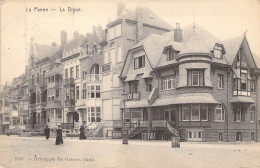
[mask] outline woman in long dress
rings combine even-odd
[[[85,139],[86,139],[85,131],[84,126],[81,126],[80,129],[80,134],[79,138],[80,140]]]
[[[62,131],[62,129],[60,125],[59,125],[57,130],[56,141],[56,145],[63,144]]]

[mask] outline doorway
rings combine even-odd
[[[241,143],[242,139],[242,132],[237,132],[236,135],[236,141],[240,141]]]

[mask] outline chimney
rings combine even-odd
[[[139,41],[143,40],[144,36],[143,38],[143,9],[138,7],[139,8],[136,8],[137,23],[137,42],[141,42]]]
[[[78,37],[79,36],[79,32],[77,31],[76,30],[73,34],[74,39]]]
[[[176,28],[174,30],[174,41],[179,42],[183,42],[182,34],[182,30],[180,28],[180,23],[176,23]]]
[[[61,39],[61,48],[62,50],[66,47],[67,43],[67,32],[65,31],[61,31],[60,39],[61,37],[60,41]]]
[[[117,16],[119,16],[126,7],[127,6],[123,3],[119,2],[118,4],[117,2]]]

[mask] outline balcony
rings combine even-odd
[[[96,81],[101,81],[102,79],[102,75],[98,74],[91,74],[86,76],[86,80],[89,82]]]
[[[62,129],[74,129],[74,123],[62,123],[61,125]]]
[[[108,63],[101,66],[101,71],[102,73],[107,72],[111,70],[111,63]]]
[[[64,83],[65,87],[67,85],[74,85],[75,83],[75,79],[73,78],[67,78],[68,79],[65,79]]]
[[[131,93],[127,94],[127,101],[134,100],[140,100],[140,93],[138,92],[134,93]]]
[[[75,105],[75,100],[65,100],[65,107],[74,107]]]
[[[45,78],[44,78],[42,74],[39,79],[39,87],[42,88],[46,88],[47,86],[47,82]]]

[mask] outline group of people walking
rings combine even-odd
[[[62,131],[62,129],[60,125],[59,125],[57,130],[56,133],[56,145],[63,144]],[[80,132],[79,139],[82,140],[87,139],[86,135],[85,134],[85,128],[83,124],[80,128]],[[44,131],[44,133],[47,141],[49,139],[50,135],[50,129],[47,124],[46,127]]]

